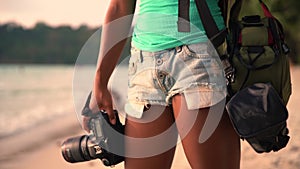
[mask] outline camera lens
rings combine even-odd
[[[62,155],[67,162],[73,163],[87,161],[91,160],[93,158],[89,155],[87,144],[88,146],[88,138],[90,138],[86,135],[84,135],[82,136],[70,138],[63,142],[61,147],[62,153]]]

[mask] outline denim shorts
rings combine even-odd
[[[184,94],[189,111],[190,110],[209,107],[225,99],[227,91],[226,90],[226,81],[225,79],[221,61],[214,48],[211,48],[208,43],[199,43],[197,44],[185,45],[166,50],[154,52],[142,51],[132,46],[128,72],[129,76],[128,87],[128,99],[125,105],[125,110],[128,115],[137,118],[141,118],[145,108],[149,105],[157,105],[168,106],[172,104],[172,97],[177,94]]]

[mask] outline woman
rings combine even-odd
[[[177,27],[178,0],[141,0],[138,16],[132,37],[132,47],[129,67],[128,100],[125,109],[128,116],[126,120],[125,135],[127,136],[125,140],[125,169],[153,168],[166,169],[171,167],[176,145],[178,132],[188,161],[192,169],[238,169],[240,160],[240,147],[239,138],[234,131],[226,113],[223,113],[226,88],[222,67],[218,56],[209,48],[208,41],[193,0],[191,0],[190,14],[191,32],[178,32]],[[130,28],[136,4],[136,0],[111,0],[105,18],[102,32],[101,49],[99,54],[93,92],[94,100],[90,105],[92,109],[104,110],[108,113],[111,123],[115,125],[115,118],[111,94],[107,88],[108,81],[115,67],[126,41],[127,34]],[[216,0],[211,0],[207,3],[219,28],[224,28],[224,23]],[[90,117],[84,117],[83,127],[88,131],[87,122]]]

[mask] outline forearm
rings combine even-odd
[[[106,14],[104,22],[102,29],[101,44],[99,53],[95,79],[95,87],[99,86],[106,87],[109,79],[118,61],[123,49],[127,39],[130,29],[133,15],[135,7],[135,1],[129,0],[112,0]]]

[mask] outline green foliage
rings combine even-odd
[[[50,27],[43,23],[37,23],[33,29],[26,29],[14,23],[8,23],[0,26],[0,63],[28,63],[63,64],[74,64],[78,58],[80,54],[93,55],[91,56],[82,56],[81,60],[79,64],[95,64],[98,54],[101,36],[101,27],[98,29],[92,29],[84,25],[76,29],[74,29],[69,26]],[[123,52],[120,60],[122,60],[129,55],[130,47],[130,40],[128,40]]]
[[[286,31],[286,37],[288,44],[291,48],[291,52],[289,56],[291,57],[292,61],[299,64],[300,62],[300,55],[299,57],[300,51],[300,32],[299,34],[300,26],[300,17],[299,13],[300,5],[300,1],[298,0],[285,0],[287,1],[279,0],[274,0],[270,1],[272,2],[270,6],[272,11],[273,11],[276,16],[284,25],[283,25]]]
[[[7,23],[9,24],[0,25],[0,63],[32,63],[69,64],[73,64],[76,60],[81,48],[85,42],[97,29],[91,29],[86,26],[82,26],[77,29],[74,29],[69,26],[50,27],[43,23],[37,23],[34,28],[30,29],[25,29],[19,26],[14,23]]]

